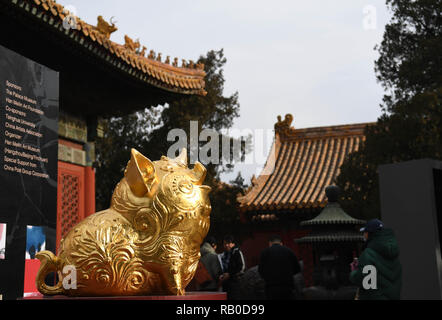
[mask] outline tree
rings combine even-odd
[[[244,180],[239,172],[236,178],[229,183],[225,183],[216,179],[213,181],[211,194],[210,197],[212,206],[211,219],[211,227],[209,233],[218,239],[222,239],[227,234],[233,234],[237,240],[243,232],[242,231],[243,226],[240,222],[240,217],[238,213],[238,209],[237,197],[239,193],[243,195],[248,186],[244,184]]]
[[[206,75],[205,80],[206,84],[205,89],[207,92],[207,96],[193,96],[171,103],[168,107],[164,108],[156,123],[158,129],[152,130],[146,142],[143,147],[147,155],[154,159],[159,159],[160,156],[165,154],[172,143],[165,138],[172,129],[181,129],[185,131],[188,137],[190,137],[190,121],[198,121],[198,134],[204,129],[211,129],[217,132],[222,138],[222,131],[232,127],[234,119],[239,116],[239,112],[238,91],[229,96],[224,96],[224,85],[225,81],[223,72],[223,68],[227,60],[224,56],[223,49],[217,51],[209,51],[206,56],[201,56],[197,62],[204,64]],[[205,183],[211,185],[214,179],[218,178],[220,173],[232,170],[232,167],[226,159],[220,158],[218,163],[205,164],[208,173]],[[190,154],[191,147],[189,140],[187,149]],[[204,145],[207,142],[199,141],[198,146]],[[243,153],[246,146],[242,146]]]
[[[379,190],[377,169],[378,165],[428,157],[436,159],[442,159],[442,110],[441,106],[442,90],[442,67],[441,63],[442,47],[442,17],[440,11],[442,0],[387,0],[387,5],[394,15],[386,27],[382,42],[377,48],[380,55],[375,64],[375,71],[378,80],[386,91],[381,106],[383,113],[375,125],[365,129],[366,140],[359,151],[349,155],[341,167],[341,171],[336,183],[343,188],[342,205],[349,212],[358,217],[368,219],[380,216]]]
[[[189,121],[198,121],[198,133],[205,129],[212,129],[221,135],[222,130],[232,127],[234,120],[239,114],[238,92],[228,96],[224,96],[224,80],[223,70],[226,60],[222,50],[217,51],[209,51],[206,56],[201,56],[198,61],[205,65],[206,96],[192,96],[173,102],[166,106],[160,106],[125,116],[111,119],[107,123],[104,138],[97,141],[97,158],[100,164],[97,170],[97,208],[102,209],[109,207],[110,199],[113,189],[122,176],[130,154],[130,149],[135,148],[152,160],[158,160],[162,155],[166,155],[169,147],[172,143],[165,138],[172,129],[183,129],[189,138]],[[211,231],[221,233],[219,226],[227,227],[226,221],[234,221],[237,215],[236,206],[236,194],[241,191],[241,187],[237,185],[231,186],[220,181],[219,177],[222,172],[232,170],[232,166],[227,159],[220,159],[220,163],[210,163],[205,165],[208,171],[205,183],[213,188],[210,195],[212,207],[212,214]],[[242,144],[242,151],[246,152],[246,146]],[[199,145],[205,143],[199,141]]]
[[[110,204],[110,200],[114,188],[123,175],[130,153],[131,147],[140,148],[145,141],[147,136],[146,129],[152,128],[155,111],[150,111],[146,110],[142,113],[134,113],[126,116],[114,118],[104,122],[104,138],[97,138],[96,149],[96,155],[98,166],[96,173],[96,205],[98,210],[102,210],[108,208]]]

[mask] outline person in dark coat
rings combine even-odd
[[[402,284],[402,268],[399,259],[399,248],[393,232],[390,228],[385,228],[382,222],[376,218],[367,222],[366,226],[360,230],[364,232],[364,237],[366,240],[366,248],[362,253],[358,260],[352,263],[352,271],[350,275],[350,281],[359,287],[358,300],[399,300]],[[376,277],[372,277],[372,272],[376,272]],[[376,279],[376,283],[370,283],[372,279]]]
[[[269,247],[263,250],[261,254],[258,270],[265,283],[265,290],[266,298],[270,300],[281,300],[294,299],[294,275],[300,272],[300,265],[296,256],[292,250],[282,244],[282,240],[279,236],[275,235],[269,239]]]
[[[238,300],[242,297],[240,296],[241,286],[241,278],[244,273],[245,269],[245,262],[244,257],[240,249],[236,244],[233,236],[229,235],[224,237],[223,243],[225,251],[220,255],[220,261],[223,269],[223,273],[220,277],[221,283],[222,281],[223,291],[227,292],[227,298],[230,300]]]
[[[200,249],[201,256],[200,260],[206,269],[209,274],[212,280],[200,285],[199,291],[217,291],[219,286],[218,285],[218,280],[222,273],[222,269],[219,261],[218,256],[215,251],[217,246],[215,237],[208,237]]]

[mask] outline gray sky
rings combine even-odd
[[[307,1],[265,0],[166,0],[160,1],[124,0],[58,0],[62,5],[75,7],[78,16],[87,22],[95,25],[97,16],[101,15],[107,20],[114,15],[119,30],[111,35],[111,40],[124,44],[124,34],[137,39],[150,50],[181,59],[193,60],[210,50],[223,48],[228,62],[225,67],[225,93],[229,94],[238,91],[241,108],[240,116],[235,122],[235,128],[272,129],[278,115],[293,114],[294,120],[293,125],[297,128],[375,121],[380,114],[380,107],[383,91],[375,79],[374,62],[377,56],[373,46],[381,42],[384,28],[390,17],[384,0],[313,0]],[[247,182],[255,171],[249,166],[238,166]],[[236,173],[222,178],[230,180]],[[371,14],[375,8],[375,17]]]

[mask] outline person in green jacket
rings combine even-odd
[[[361,230],[364,234],[366,242],[366,247],[359,258],[351,264],[352,271],[350,274],[350,281],[359,287],[359,300],[399,300],[402,283],[402,268],[399,259],[399,248],[393,230],[389,228],[385,228],[383,223],[377,219],[369,220]]]

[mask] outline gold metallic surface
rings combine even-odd
[[[124,177],[115,188],[109,209],[91,215],[72,228],[61,241],[58,256],[46,250],[36,254],[41,264],[36,280],[37,289],[45,295],[92,296],[143,295],[165,294],[174,295],[184,295],[186,287],[193,277],[200,257],[200,246],[209,229],[211,208],[209,198],[210,187],[202,185],[207,170],[198,162],[192,170],[187,167],[187,152],[183,150],[178,158],[172,159],[163,156],[161,160],[152,162],[133,148],[131,158],[126,168]],[[44,279],[50,272],[58,272],[59,282],[54,286],[45,285]],[[76,273],[76,289],[73,290],[71,274],[65,272],[74,266]]]

